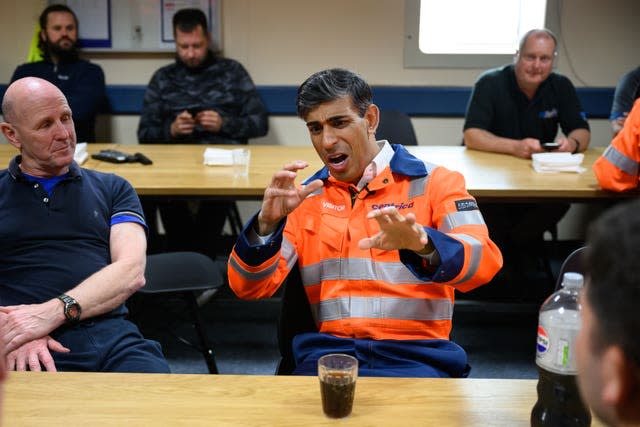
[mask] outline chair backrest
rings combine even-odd
[[[146,284],[139,292],[144,293],[174,292],[203,290],[221,287],[224,282],[223,275],[224,267],[204,254],[193,252],[166,252],[147,256],[147,261],[145,273]]]
[[[380,140],[385,139],[394,144],[411,145],[418,145],[416,135],[410,118],[405,112],[394,110],[381,110],[379,124],[376,133],[376,139]]]
[[[297,262],[287,277],[283,291],[280,315],[278,321],[278,342],[281,355],[281,360],[276,373],[279,375],[284,375],[291,374],[295,367],[295,363],[292,351],[292,341],[295,336],[301,333],[306,332],[317,331],[317,327],[311,313],[310,305],[302,282]]]
[[[564,273],[569,272],[574,272],[584,274],[584,254],[586,247],[580,247],[567,256],[560,269],[557,280],[555,291],[561,288],[562,281]]]

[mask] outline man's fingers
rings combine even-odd
[[[15,366],[15,370],[18,371],[26,371],[26,368],[27,364],[26,359],[23,354],[18,354],[16,355]]]
[[[47,341],[47,347],[51,350],[57,352],[70,352],[70,349],[64,347],[61,343],[54,339],[50,337],[49,337]]]
[[[6,369],[9,371],[15,371],[16,369],[16,358],[14,354],[7,354],[5,361],[6,361]]]
[[[44,367],[46,371],[53,372],[57,371],[55,364],[51,355],[47,348],[40,352],[39,357],[41,363]],[[48,348],[54,351],[65,352],[70,351],[58,342],[51,338],[48,341]]]
[[[305,198],[305,197],[321,188],[324,184],[322,180],[318,179],[315,180],[301,187],[300,194],[301,198]]]
[[[361,250],[365,250],[370,249],[374,247],[377,240],[377,236],[373,236],[375,237],[368,238],[364,238],[359,241],[359,247]]]
[[[301,160],[296,160],[288,163],[284,165],[283,169],[288,171],[292,171],[294,172],[305,168],[309,166],[308,162]]]
[[[39,355],[36,353],[30,353],[28,356],[28,362],[29,370],[32,371],[42,371],[39,358]]]

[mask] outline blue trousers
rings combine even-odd
[[[359,360],[359,376],[402,377],[467,377],[470,371],[466,353],[459,345],[447,340],[379,340],[340,338],[330,335],[314,332],[301,334],[294,337],[292,348],[296,363],[295,375],[317,375],[317,361],[321,356],[331,353],[342,353],[350,355]]]
[[[52,352],[57,371],[123,372],[152,373],[170,373],[169,366],[162,353],[160,344],[155,341],[145,339],[141,334],[136,325],[122,317],[98,317],[93,319],[89,319],[74,326],[64,326],[52,332],[51,336],[71,351],[67,353]]]

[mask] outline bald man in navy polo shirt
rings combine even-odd
[[[19,150],[20,154],[11,160],[8,169],[0,171],[0,315],[0,338],[7,347],[6,363],[9,370],[164,372],[170,371],[157,342],[144,339],[135,325],[126,320],[125,300],[144,285],[146,226],[138,198],[130,184],[120,177],[80,168],[73,160],[76,138],[71,110],[65,97],[57,87],[43,79],[28,77],[13,82],[6,91],[2,104],[4,119],[0,127],[8,142]]]

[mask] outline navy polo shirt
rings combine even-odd
[[[67,176],[58,183],[49,195],[38,182],[31,180],[20,171],[19,164],[22,157],[18,156],[10,162],[8,169],[0,171],[0,306],[22,304],[35,304],[49,300],[76,286],[88,277],[111,263],[110,254],[110,226],[125,217],[146,227],[139,199],[131,185],[121,177],[81,168],[73,161]],[[126,309],[122,306],[114,312],[124,313]]]
[[[559,125],[566,136],[577,128],[589,129],[589,125],[573,85],[568,78],[553,72],[540,86],[530,101],[517,85],[513,64],[502,67],[486,71],[480,76],[473,89],[467,108],[464,129],[479,128],[490,132],[497,136],[515,139],[535,138],[543,142],[551,142],[555,140]]]

